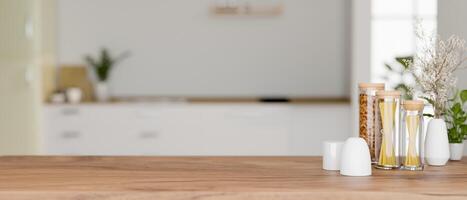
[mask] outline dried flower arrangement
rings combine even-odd
[[[440,39],[440,36],[432,34],[427,34],[418,26],[416,33],[417,38],[423,42],[418,52],[415,56],[413,61],[410,65],[410,69],[415,78],[416,84],[415,88],[411,88],[411,92],[420,91],[421,93],[420,97],[426,100],[433,105],[434,113],[434,118],[441,118],[445,112],[447,102],[455,89],[457,80],[454,72],[459,69],[464,68],[467,59],[466,55],[467,49],[465,45],[466,41],[454,35],[445,40]]]

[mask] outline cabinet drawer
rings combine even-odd
[[[64,130],[62,131],[58,131],[50,132],[46,135],[45,140],[45,149],[47,153],[61,155],[70,155],[81,154],[87,151],[86,148],[87,139],[80,130]]]
[[[161,155],[160,148],[160,143],[164,136],[161,131],[143,130],[133,131],[129,134],[125,134],[125,140],[121,143],[122,151],[119,153],[122,155]]]

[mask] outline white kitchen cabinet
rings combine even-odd
[[[333,105],[332,103],[327,105],[298,105],[292,106],[290,111],[291,115],[289,133],[289,149],[288,153],[291,155],[321,155],[322,147],[322,142],[328,140],[345,140],[346,138],[351,136],[350,123],[350,105],[342,104]]]
[[[227,105],[205,106],[203,109],[203,128],[206,139],[205,154],[210,155],[283,155],[287,154],[288,138],[288,118],[289,114],[287,106],[281,105],[244,104],[242,104],[237,105]]]
[[[267,104],[201,104],[179,103],[120,103],[114,104],[46,105],[44,111],[44,130],[42,135],[43,153],[59,155],[204,155],[316,155],[320,153],[321,144],[322,140],[337,139],[342,140],[349,136],[349,112],[350,106],[345,104],[325,105]]]

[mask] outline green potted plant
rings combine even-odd
[[[86,63],[94,70],[97,80],[96,84],[95,89],[96,96],[98,101],[103,102],[108,101],[109,97],[110,97],[108,87],[108,82],[110,74],[112,70],[118,62],[122,61],[125,58],[129,56],[128,52],[123,53],[117,57],[113,57],[106,48],[102,48],[99,53],[98,57],[93,57],[89,55],[86,55],[85,58]]]
[[[387,82],[389,86],[396,90],[400,91],[403,98],[408,100],[413,98],[410,89],[411,87],[413,76],[409,68],[413,60],[413,56],[405,56],[403,57],[395,57],[395,62],[391,63],[386,63],[385,65],[387,72],[382,78]]]
[[[464,146],[464,141],[467,136],[467,126],[466,122],[467,118],[467,114],[464,109],[464,105],[467,100],[467,90],[463,90],[463,91],[456,93],[453,99],[451,99],[446,110],[445,115],[445,119],[448,126],[448,137],[450,145],[450,160],[461,160],[462,158]]]

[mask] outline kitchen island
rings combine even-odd
[[[373,176],[365,177],[345,177],[334,171],[325,171],[321,169],[321,158],[317,157],[139,157],[60,156],[0,156],[0,199],[77,199],[81,200],[92,199],[189,199],[198,200],[263,199],[267,200],[282,199],[353,199],[357,200],[372,199],[467,199],[467,158],[457,162],[450,162],[444,167],[428,167],[422,172],[373,170]]]

